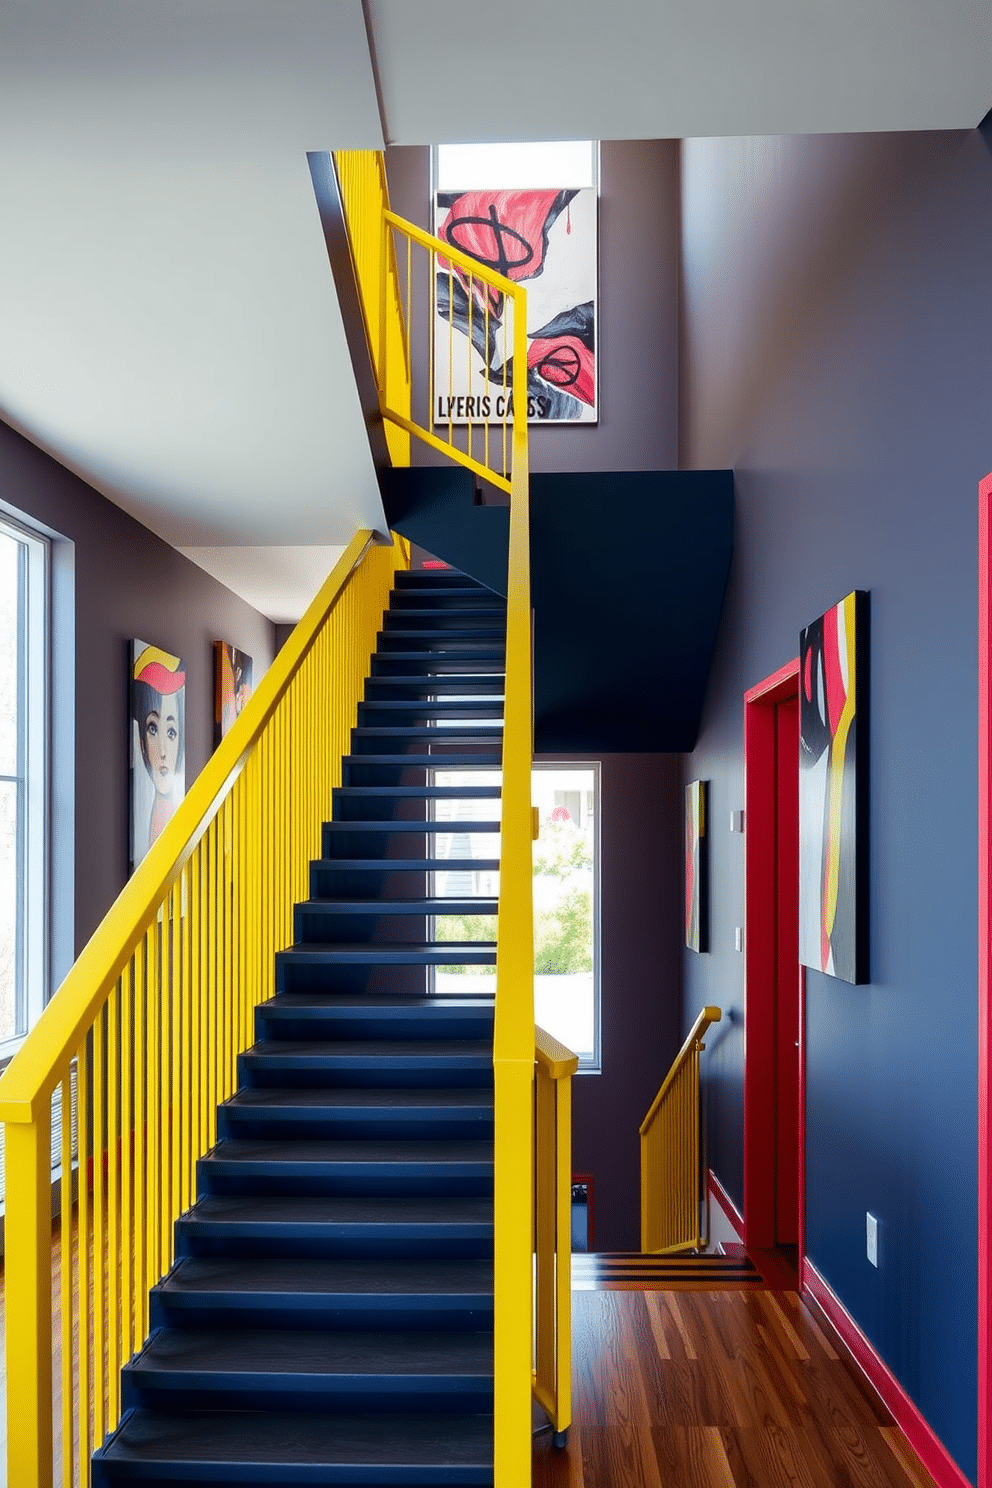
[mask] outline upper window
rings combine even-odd
[[[49,639],[49,543],[42,537],[0,515],[0,1055],[7,1053],[26,1033],[44,1005],[47,989],[47,867],[48,813],[47,662]]]
[[[571,141],[564,142],[481,144],[449,144],[436,146],[434,161],[435,190],[439,192],[507,188],[518,190],[549,187],[581,189],[598,186],[598,146],[596,141]]]

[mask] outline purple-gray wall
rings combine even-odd
[[[677,461],[677,379],[678,145],[672,141],[604,141],[600,147],[598,368],[600,405],[598,425],[530,427],[530,468],[535,471],[586,471],[675,469]],[[431,231],[429,147],[390,147],[386,157],[391,203],[396,213]],[[414,464],[443,463],[445,458],[420,445],[414,449]],[[426,408],[423,378],[414,376],[415,408]],[[414,367],[427,369],[426,341],[415,348]],[[425,303],[426,284],[415,289],[415,303]]]
[[[270,621],[9,427],[0,422],[0,499],[74,544],[75,719],[74,836],[74,950],[80,950],[127,879],[128,864],[128,642],[135,637],[162,646],[187,660],[186,709],[186,780],[188,788],[213,748],[213,640],[222,638],[253,655],[256,682],[274,655],[274,628]],[[65,837],[55,813],[55,852]],[[56,679],[63,659],[56,656]]]
[[[738,537],[725,618],[697,749],[685,761],[684,777],[711,781],[712,951],[684,955],[685,1023],[708,1001],[730,1013],[705,1055],[710,1162],[738,1205],[742,1200],[743,957],[734,950],[734,926],[743,924],[743,838],[729,832],[729,813],[743,805],[742,693],[797,654],[799,629],[855,587],[871,590],[871,985],[853,987],[811,971],[807,978],[807,1253],[968,1475],[976,1466],[976,1096],[977,482],[992,466],[989,348],[992,344],[992,157],[978,132],[935,135],[689,141],[683,147],[681,451],[685,468],[735,467]],[[880,1266],[866,1259],[865,1213],[880,1219]]]

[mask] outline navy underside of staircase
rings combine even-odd
[[[310,867],[309,898],[294,908],[294,943],[276,956],[276,995],[256,1010],[255,1041],[238,1059],[238,1091],[218,1109],[217,1144],[197,1164],[197,1202],[176,1224],[176,1264],[151,1295],[151,1335],[122,1373],[123,1422],[92,1459],[93,1485],[334,1484],[341,1488],[493,1484],[492,997],[430,995],[428,966],[495,964],[493,941],[431,943],[427,931],[434,914],[495,915],[496,900],[464,893],[448,899],[428,892],[432,872],[493,872],[499,868],[499,823],[490,819],[498,786],[432,786],[430,771],[500,768],[506,603],[487,588],[450,572],[399,574],[318,858]],[[485,859],[439,857],[440,806],[457,811],[458,833],[487,833],[493,847]]]

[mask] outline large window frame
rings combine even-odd
[[[17,544],[16,636],[14,640],[15,696],[15,755],[0,768],[0,785],[13,790],[16,800],[13,1031],[0,1040],[0,1062],[12,1056],[42,1011],[50,992],[50,962],[51,624],[52,543],[49,537],[0,507],[0,536]]]

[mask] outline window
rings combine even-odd
[[[48,988],[47,879],[48,805],[48,745],[49,541],[0,514],[0,1057],[11,1052],[43,1008]]]
[[[435,192],[511,188],[517,190],[550,187],[575,188],[598,187],[598,142],[586,141],[448,144],[435,146],[433,162]]]
[[[600,1064],[598,881],[599,877],[599,765],[584,763],[536,765],[532,773],[532,799],[539,812],[540,834],[534,845],[535,989],[535,1021],[579,1055],[581,1070],[598,1071]],[[499,800],[435,802],[435,818],[450,823],[450,831],[437,833],[436,856],[452,860],[453,870],[434,873],[433,893],[440,897],[468,899],[497,895],[499,876],[492,866],[495,838],[491,832],[465,830],[473,823],[499,819]],[[484,914],[436,916],[433,937],[441,941],[489,940],[495,938],[495,918]],[[495,989],[493,968],[450,966],[436,968],[433,989],[440,994]],[[438,786],[499,785],[499,771],[435,771],[432,782]]]

